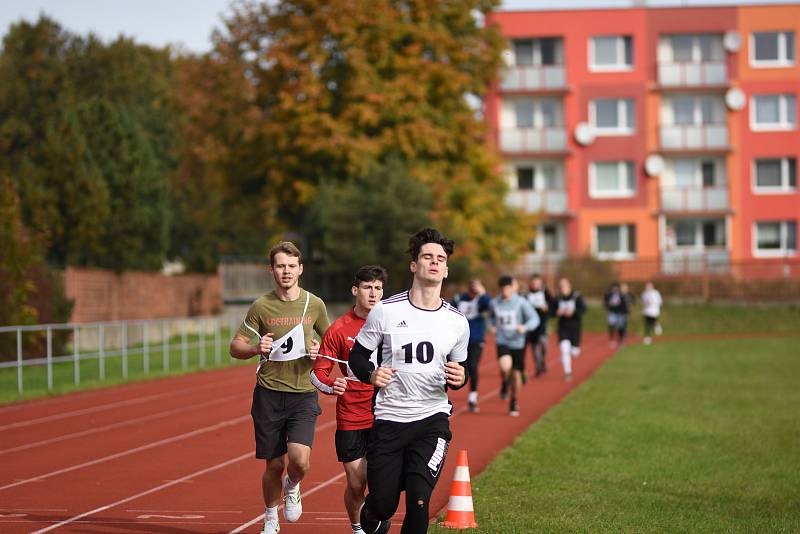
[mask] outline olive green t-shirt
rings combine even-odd
[[[324,302],[318,297],[301,288],[299,298],[292,301],[281,301],[273,290],[256,300],[249,309],[244,322],[259,332],[261,336],[272,333],[274,341],[281,338],[299,324],[306,302],[306,296],[309,296],[308,308],[303,319],[303,328],[306,346],[306,350],[310,349],[315,331],[320,338],[329,327],[330,323]],[[306,392],[316,390],[310,381],[309,375],[314,363],[308,356],[289,361],[266,361],[261,365],[257,375],[258,384],[272,390],[288,392]],[[238,333],[255,340],[255,334],[243,324],[239,328]]]

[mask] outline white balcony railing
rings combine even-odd
[[[710,86],[717,85],[727,85],[728,83],[726,63],[722,62],[684,63],[676,63],[664,62],[658,64],[658,79],[661,86],[678,87]]]
[[[661,206],[663,211],[686,212],[698,212],[721,211],[727,210],[729,206],[728,195],[728,191],[726,187],[677,187],[671,188],[661,187]]]
[[[531,213],[544,212],[548,214],[564,214],[567,210],[567,192],[564,190],[516,190],[511,192],[506,196],[506,201],[509,206],[521,209],[527,213]]]
[[[504,129],[500,131],[500,147],[502,151],[522,153],[531,152],[556,152],[566,150],[567,142],[567,137],[565,127],[549,127],[551,128],[527,129]]]
[[[553,65],[551,66],[515,66],[509,67],[503,71],[500,83],[501,90],[509,91],[530,90],[556,90],[566,88],[565,70],[563,65]]]
[[[722,149],[728,147],[728,133],[726,124],[709,124],[705,125],[662,125],[660,128],[660,140],[661,148],[667,150]]]
[[[691,274],[714,273],[728,273],[730,266],[729,252],[723,248],[711,247],[698,249],[662,251],[662,272],[665,274]]]

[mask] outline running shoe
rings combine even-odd
[[[513,417],[516,417],[520,415],[518,403],[516,399],[512,399],[510,403],[509,415]]]
[[[565,381],[567,382],[571,382],[572,380],[572,374],[565,374]]]
[[[300,517],[302,513],[302,507],[300,489],[300,483],[296,484],[293,490],[287,490],[288,480],[288,475],[285,475],[283,480],[284,498],[284,517],[289,522],[296,522]]]
[[[280,526],[278,520],[274,519],[265,520],[264,526],[260,534],[278,534],[280,531]]]
[[[476,402],[468,402],[468,411],[472,413],[478,413],[479,409]]]
[[[391,527],[391,520],[386,519],[388,520],[378,521],[376,526],[372,529],[371,525],[369,530],[365,525],[362,521],[362,529],[365,533],[370,534],[386,534]]]

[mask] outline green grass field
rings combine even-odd
[[[79,382],[75,384],[75,365],[73,361],[53,363],[53,389],[48,391],[46,365],[23,366],[23,392],[21,396],[18,392],[17,368],[8,368],[0,369],[0,403],[4,403],[41,397],[147,379],[151,379],[194,372],[204,369],[243,363],[230,357],[227,350],[231,334],[226,330],[222,330],[218,353],[214,336],[205,336],[202,343],[198,335],[187,335],[187,351],[182,350],[180,335],[169,339],[165,362],[163,347],[160,343],[149,346],[148,359],[149,373],[145,373],[145,358],[141,345],[128,347],[127,366],[127,379],[123,373],[123,359],[121,355],[106,356],[104,360],[104,373],[105,379],[101,381],[100,360],[96,357],[89,358],[84,356],[79,360]]]
[[[681,341],[626,346],[591,378],[525,432],[471,483],[479,533],[579,532],[800,532],[800,353],[798,336],[765,339]]]

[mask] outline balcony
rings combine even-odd
[[[529,66],[516,66],[508,67],[502,74],[500,85],[501,91],[526,91],[549,90],[562,90],[566,88],[565,69],[563,65],[557,65],[535,66],[527,65]]]
[[[658,80],[660,85],[664,87],[677,87],[681,88],[692,87],[717,86],[728,84],[726,62],[704,62],[700,63],[686,62],[674,63],[661,61],[658,65]]]
[[[729,272],[730,264],[729,252],[721,248],[705,248],[701,249],[662,251],[662,273],[667,274],[702,274],[706,273],[717,274],[723,274]]]
[[[662,150],[672,150],[683,151],[717,149],[728,149],[728,133],[726,124],[694,124],[692,125],[661,125],[660,130],[660,145]]]
[[[566,190],[516,190],[509,193],[506,198],[506,202],[509,206],[520,209],[527,213],[534,213],[543,212],[554,215],[567,213],[567,194]]]
[[[671,188],[661,187],[661,207],[664,212],[713,212],[726,211],[729,207],[727,187],[677,187]]]
[[[503,152],[512,153],[555,152],[562,152],[566,151],[567,145],[567,136],[565,127],[555,127],[532,129],[504,129],[500,131],[500,147]]]

